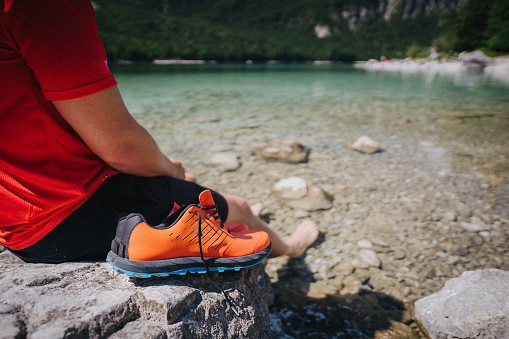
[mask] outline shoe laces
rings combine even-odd
[[[224,296],[231,309],[232,309],[236,316],[239,316],[239,313],[233,303],[224,290],[221,285],[220,287],[213,278],[208,266],[205,260],[203,255],[202,242],[201,240],[202,236],[202,215],[197,211],[193,212],[198,216],[198,241],[200,253],[200,257],[204,265],[207,275],[214,286],[223,293]],[[217,209],[210,214],[206,215],[206,219],[208,219],[215,214],[217,214]],[[205,208],[201,208],[204,210],[208,209],[215,208],[215,206]],[[223,228],[223,224],[221,220],[221,228]],[[215,216],[214,218],[216,221],[217,219]],[[228,231],[230,234],[229,230]]]
[[[210,219],[212,216],[216,222],[220,222],[220,225],[221,229],[224,229],[224,224],[218,213],[216,205],[210,205],[212,206],[202,207],[201,208],[206,211],[211,210],[212,210],[206,217],[206,219]],[[229,229],[225,229],[227,230],[230,235],[231,233]]]

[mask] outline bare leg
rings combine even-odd
[[[252,205],[251,204],[250,208],[253,214],[258,217],[258,215],[259,217],[263,208],[263,205],[260,203],[256,203]]]
[[[318,229],[316,224],[310,220],[306,220],[301,223],[287,240],[284,240],[261,219],[256,214],[261,212],[261,205],[253,205],[253,209],[240,197],[228,195],[223,195],[227,201],[229,210],[226,222],[241,222],[247,224],[250,229],[258,229],[267,232],[270,238],[272,245],[272,252],[270,257],[275,257],[287,255],[293,258],[301,256],[305,251],[318,237]]]

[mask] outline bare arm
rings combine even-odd
[[[80,136],[91,149],[96,154],[112,167],[122,172],[142,176],[171,176],[176,178],[192,180],[191,175],[186,175],[185,171],[180,162],[166,157],[160,150],[155,141],[147,131],[135,121],[125,106],[117,87],[116,86],[97,93],[80,98],[62,101],[53,101],[54,105],[63,117]]]

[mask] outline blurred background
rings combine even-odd
[[[255,61],[280,60],[292,61],[325,60],[348,62],[360,60],[387,58],[426,57],[431,54],[448,57],[460,52],[480,49],[491,56],[509,53],[509,1],[503,0],[277,0],[93,0],[101,37],[110,60],[198,59],[230,62],[251,60]]]

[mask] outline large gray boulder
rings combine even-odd
[[[54,265],[38,264],[25,264],[8,252],[0,253],[0,338],[264,338],[271,337],[268,308],[274,298],[269,278],[260,264],[237,272],[213,273],[212,280],[206,275],[193,275],[146,279],[132,278],[117,273],[106,263],[70,263]],[[219,287],[222,287],[240,314],[236,315],[226,300]]]
[[[458,61],[459,59],[465,66],[470,68],[474,68],[478,67],[483,68],[487,66],[493,62],[493,60],[489,57],[485,55],[482,51],[478,50],[469,53],[465,52],[461,53],[458,57]]]
[[[429,296],[423,298],[415,302],[414,314],[415,318],[428,333],[431,339],[468,338],[504,339],[509,338],[509,272],[495,269],[482,270],[465,272],[458,277],[447,281],[441,290]]]

